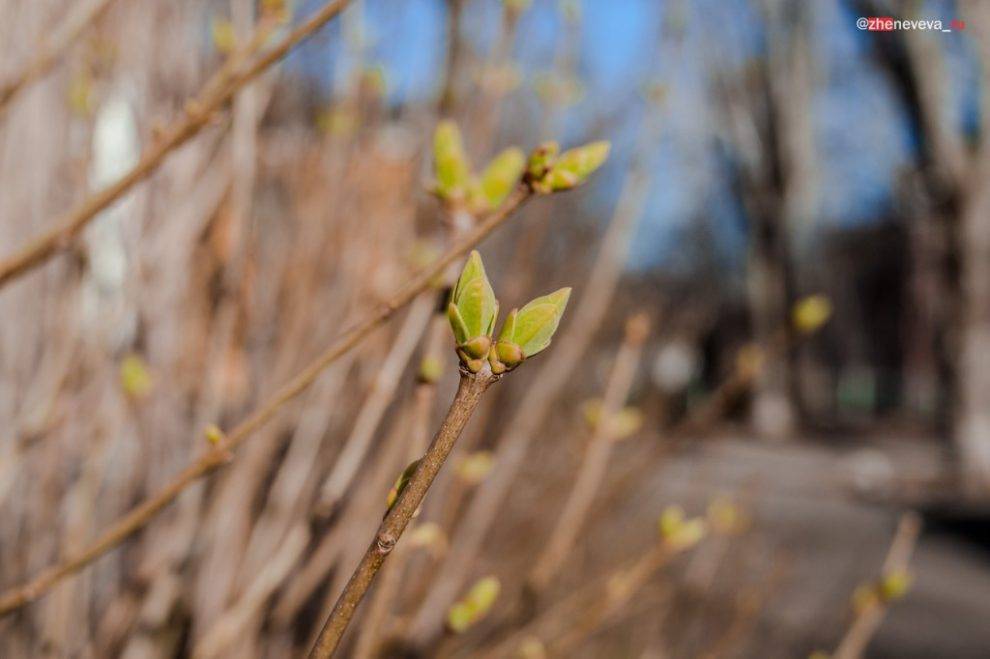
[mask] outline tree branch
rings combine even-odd
[[[394,505],[388,513],[362,559],[344,589],[309,655],[311,659],[325,659],[335,652],[352,617],[385,560],[421,504],[431,484],[439,472],[484,393],[498,379],[486,368],[476,375],[462,371],[458,390],[445,418],[432,443]]]
[[[117,181],[91,195],[56,220],[54,227],[31,241],[14,254],[0,261],[0,288],[21,275],[42,264],[57,253],[67,248],[78,234],[102,211],[155,171],[167,155],[189,140],[213,119],[214,114],[240,89],[334,17],[348,4],[349,0],[332,0],[287,34],[276,44],[252,62],[251,58],[262,46],[274,27],[273,20],[262,20],[249,43],[237,53],[207,81],[197,96],[186,103],[185,113],[170,126],[165,128],[132,168]]]
[[[607,381],[598,419],[568,497],[548,540],[536,561],[528,579],[528,585],[535,595],[546,586],[564,565],[604,479],[612,449],[618,437],[615,419],[627,401],[640,360],[643,344],[649,332],[649,324],[645,316],[634,316],[627,321],[625,339],[619,350]]]
[[[4,109],[18,94],[34,82],[45,76],[54,66],[82,32],[102,16],[114,0],[81,0],[50,33],[48,37],[42,37],[37,47],[34,58],[29,62],[16,74],[0,86],[0,112]]]
[[[554,362],[543,365],[536,377],[537,382],[510,422],[504,426],[508,431],[497,443],[495,466],[470,503],[463,525],[457,529],[453,542],[462,549],[442,566],[443,570],[434,580],[414,616],[408,640],[413,646],[425,643],[441,626],[443,616],[467,577],[487,532],[498,516],[516,474],[523,463],[531,441],[553,407],[554,400],[570,381],[607,310],[620,277],[635,224],[640,218],[648,196],[650,177],[641,167],[635,166],[627,179],[589,276],[587,285],[575,311],[570,329],[556,342]],[[642,144],[652,144],[657,125],[647,124]]]
[[[872,602],[861,609],[857,614],[833,655],[833,659],[857,659],[862,656],[869,642],[879,628],[889,607],[890,600],[882,597],[878,597]],[[905,575],[915,546],[921,531],[921,519],[915,512],[908,512],[902,516],[881,571],[881,579],[895,575]]]
[[[59,563],[44,570],[29,582],[9,589],[0,595],[0,617],[40,597],[61,580],[77,572],[120,544],[131,535],[145,526],[164,508],[178,497],[187,486],[228,463],[234,450],[252,433],[269,421],[281,407],[301,393],[328,367],[409,303],[420,293],[430,287],[452,262],[461,257],[513,214],[534,193],[526,187],[520,186],[499,209],[453,245],[446,254],[426,269],[371,315],[342,334],[318,357],[226,435],[223,441],[181,472],[166,486],[124,515],[87,547]]]

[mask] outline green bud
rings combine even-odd
[[[673,505],[664,509],[659,520],[659,530],[661,538],[666,545],[675,550],[684,550],[698,543],[706,533],[706,525],[704,520],[700,518],[686,519],[683,509],[679,506]]]
[[[459,346],[471,359],[480,359],[487,356],[493,342],[489,336],[477,336]]]
[[[522,151],[514,146],[501,152],[491,161],[471,188],[470,201],[471,209],[476,212],[486,212],[499,207],[519,181],[525,167],[526,160]]]
[[[500,592],[500,581],[495,576],[488,576],[481,579],[474,584],[467,595],[466,600],[474,606],[476,610],[483,614],[487,612],[493,605],[497,599]]]
[[[468,604],[461,602],[457,602],[450,607],[447,617],[447,626],[452,632],[460,634],[468,630],[473,623],[474,619],[474,612]]]
[[[585,182],[589,176],[603,164],[607,158],[610,150],[610,144],[606,141],[599,141],[566,151],[554,162],[549,171],[539,182],[537,190],[543,193],[562,191],[571,189]]]
[[[501,588],[499,580],[492,575],[481,579],[474,584],[464,598],[453,605],[448,611],[447,622],[449,628],[456,633],[462,633],[486,616],[499,596]]]
[[[462,199],[466,193],[470,178],[470,165],[465,154],[460,131],[455,123],[449,120],[439,122],[434,137],[434,159],[436,183],[436,194],[444,200],[451,201]]]
[[[528,160],[526,171],[528,177],[534,181],[538,181],[542,180],[549,170],[556,157],[559,152],[559,144],[553,141],[549,141],[541,144],[534,149]]]
[[[501,363],[492,353],[489,358],[490,369],[494,375],[500,375],[504,374],[508,370],[505,364]]]
[[[499,361],[506,365],[509,369],[513,368],[523,361],[525,358],[522,348],[514,343],[506,341],[500,341],[496,343],[496,355]]]
[[[121,386],[126,394],[136,399],[142,399],[151,393],[154,383],[153,377],[149,371],[145,362],[139,355],[133,353],[126,356],[122,361],[120,365],[119,375]]]
[[[480,372],[484,365],[485,361],[483,358],[473,358],[462,349],[458,348],[456,352],[463,365],[472,373],[476,373]]]
[[[571,288],[563,288],[548,295],[534,299],[517,312],[510,313],[499,336],[499,344],[513,345],[521,350],[521,357],[526,358],[534,356],[546,348],[557,329],[561,317],[566,307],[571,292]],[[515,357],[510,348],[506,347],[506,357]]]
[[[443,364],[440,359],[432,356],[427,356],[421,360],[418,377],[421,382],[434,383],[438,381],[442,375],[443,371]]]
[[[219,446],[227,439],[225,434],[216,424],[208,424],[204,430],[205,437],[210,444],[214,446]]]
[[[677,505],[671,505],[664,508],[658,521],[660,536],[665,539],[674,535],[683,526],[685,519],[685,515],[683,509]]]
[[[497,375],[504,373],[518,366],[525,358],[520,346],[512,342],[511,338],[514,334],[519,310],[513,309],[504,321],[500,340],[492,346],[489,356],[489,362],[493,373]]]
[[[386,501],[386,516],[397,501],[399,497],[406,487],[418,467],[420,460],[415,460],[406,467],[396,480],[393,486],[389,492]]]
[[[898,570],[885,575],[880,579],[877,589],[879,595],[882,601],[889,602],[900,599],[908,592],[912,582],[912,578],[910,574],[902,570]]]
[[[462,362],[473,372],[478,372],[482,367],[491,347],[491,338],[498,312],[498,303],[484,269],[481,258],[477,251],[472,251],[456,284],[448,310],[448,315],[457,345],[457,352]]]

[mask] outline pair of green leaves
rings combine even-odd
[[[483,369],[486,359],[495,375],[501,374],[518,366],[522,361],[539,353],[549,345],[568,301],[571,289],[565,288],[533,300],[520,309],[514,309],[508,314],[497,340],[493,341],[493,333],[498,313],[499,305],[487,276],[480,256],[477,251],[472,251],[454,289],[448,308],[448,315],[457,345],[458,356],[469,371],[476,373]]]
[[[434,192],[446,203],[465,206],[471,213],[484,213],[498,208],[525,174],[525,181],[536,193],[547,194],[571,189],[585,182],[607,159],[610,149],[609,141],[596,141],[561,153],[557,142],[545,142],[534,150],[528,160],[520,149],[511,147],[498,154],[478,176],[474,175],[464,149],[460,131],[454,122],[446,120],[438,124],[434,137],[435,185]]]
[[[454,204],[464,204],[473,214],[486,212],[499,207],[521,178],[526,162],[525,154],[516,147],[507,148],[494,157],[479,175],[474,175],[464,149],[461,134],[456,124],[445,119],[437,126],[434,137],[435,193],[446,202]]]
[[[526,179],[533,190],[542,194],[569,190],[585,182],[589,176],[603,164],[607,158],[610,150],[610,143],[606,141],[597,141],[559,153],[559,145],[555,142],[546,142],[535,149],[528,160],[526,171]]]

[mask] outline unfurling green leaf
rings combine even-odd
[[[526,162],[525,156],[521,150],[515,147],[511,147],[498,154],[488,165],[477,180],[472,182],[469,205],[472,211],[477,213],[489,211],[499,207],[521,178]]]
[[[567,304],[571,291],[570,287],[560,289],[551,294],[539,297],[529,302],[519,311],[514,323],[513,332],[510,340],[521,348],[524,357],[529,358],[543,350],[550,344],[551,337],[555,333]]]
[[[477,251],[472,251],[456,284],[448,309],[448,315],[457,345],[457,352],[461,360],[471,372],[479,372],[491,347],[491,337],[498,312],[498,303],[484,269],[480,256]]]
[[[457,305],[452,302],[447,306],[448,318],[452,328],[456,341],[458,345],[465,343],[468,339],[469,331],[465,322],[461,315]]]
[[[406,467],[396,480],[393,486],[387,495],[386,506],[386,516],[395,504],[415,472],[419,464],[420,460],[415,460]]]
[[[583,183],[588,177],[604,163],[608,156],[610,149],[610,144],[606,141],[599,141],[563,152],[553,165],[546,181],[552,191],[567,190]]]
[[[585,182],[589,176],[603,164],[607,158],[610,150],[610,144],[606,141],[599,141],[569,150],[563,153],[549,164],[542,176],[538,176],[539,166],[534,172],[532,156],[530,162],[531,166],[529,172],[531,184],[536,191],[544,194],[571,189]]]
[[[462,199],[466,193],[471,174],[469,162],[465,154],[460,131],[455,123],[445,119],[439,123],[436,129],[434,137],[434,157],[436,185],[436,194],[444,200],[452,201]]]
[[[521,309],[511,311],[505,321],[497,342],[490,352],[489,361],[493,372],[497,374],[503,373],[516,367],[525,359],[535,355],[547,347],[558,326],[571,292],[571,288],[563,288],[551,294],[534,299]]]
[[[497,599],[501,589],[499,580],[492,575],[481,579],[474,584],[464,598],[457,602],[448,610],[447,623],[450,630],[456,633],[462,633],[486,616]]]

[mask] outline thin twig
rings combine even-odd
[[[37,47],[33,58],[16,74],[0,86],[0,113],[22,91],[34,82],[45,76],[61,58],[82,32],[100,18],[115,0],[81,0],[51,32],[49,37],[43,37]]]
[[[868,644],[883,622],[890,604],[882,598],[877,598],[859,611],[833,654],[831,659],[857,659],[862,656]],[[921,518],[916,512],[909,512],[902,515],[881,571],[881,577],[900,574],[905,574],[921,531]]]
[[[163,130],[134,166],[117,181],[92,194],[56,220],[54,227],[34,239],[14,254],[0,261],[0,287],[47,261],[52,256],[68,247],[76,236],[102,211],[155,171],[167,155],[189,140],[213,120],[214,115],[239,89],[252,80],[334,17],[346,6],[349,0],[332,0],[287,34],[275,45],[251,62],[251,57],[262,45],[274,27],[272,20],[262,20],[248,46],[232,57],[204,86],[195,98],[186,103],[184,114],[172,124]]]
[[[281,388],[230,432],[222,442],[178,474],[171,482],[122,517],[87,547],[59,563],[44,570],[29,582],[9,589],[0,595],[0,617],[38,598],[64,578],[78,571],[118,545],[135,532],[142,528],[191,484],[228,463],[232,453],[252,433],[269,421],[281,407],[305,390],[324,370],[393,316],[397,311],[411,302],[417,295],[431,286],[437,276],[444,272],[448,265],[462,256],[511,216],[533,194],[528,188],[519,187],[500,208],[452,246],[448,252],[426,269],[371,315],[342,334],[317,358]]]
[[[638,315],[628,319],[625,339],[619,350],[607,382],[596,427],[585,451],[585,455],[563,509],[544,549],[537,559],[528,579],[528,584],[535,594],[543,589],[564,565],[603,481],[611,452],[617,438],[614,420],[626,403],[639,364],[642,347],[648,333],[648,322],[645,316]]]
[[[409,640],[414,646],[424,644],[440,629],[444,613],[455,598],[467,576],[490,528],[498,517],[516,474],[523,464],[531,441],[550,412],[559,393],[568,385],[607,310],[620,277],[635,224],[641,216],[648,194],[650,177],[643,167],[630,172],[590,274],[584,292],[572,317],[570,328],[556,344],[554,363],[544,365],[535,379],[537,383],[505,428],[510,429],[497,443],[495,466],[472,500],[453,541],[461,550],[446,563],[431,585],[429,591],[421,601],[409,632]],[[647,137],[642,144],[652,143],[652,122]]]
[[[424,456],[394,505],[388,513],[358,566],[355,570],[340,596],[309,656],[313,659],[322,659],[333,655],[355,611],[385,560],[421,504],[431,484],[439,472],[484,393],[498,379],[486,369],[474,376],[463,371],[457,392],[445,419]]]
[[[308,529],[303,525],[299,525],[288,534],[278,550],[258,573],[236,605],[227,610],[211,627],[194,649],[193,656],[202,659],[220,656],[244,633],[252,618],[282,582],[306,547],[309,537]]]
[[[362,405],[352,429],[329,475],[325,480],[317,505],[318,512],[329,514],[347,492],[371,447],[378,427],[394,397],[397,387],[416,346],[429,324],[435,304],[433,296],[427,293],[420,296],[413,305],[387,356],[371,387],[371,392]]]
[[[353,656],[357,659],[372,659],[380,641],[386,634],[392,606],[398,594],[403,576],[412,549],[407,543],[397,547],[390,561],[383,568],[362,625]],[[411,409],[412,414],[408,460],[412,460],[426,450],[429,436],[428,426],[436,395],[436,382],[424,381],[417,384]],[[439,357],[440,345],[438,330],[445,330],[447,325],[446,318],[436,317],[428,333],[424,351],[424,359]]]
[[[656,572],[668,564],[670,560],[694,545],[680,545],[662,541],[616,570],[600,576],[580,586],[529,623],[486,651],[477,653],[480,657],[499,657],[510,656],[526,638],[541,638],[548,641],[561,636],[560,644],[566,647],[592,633],[618,611],[645,586]],[[568,656],[563,647],[554,646],[554,656]]]

